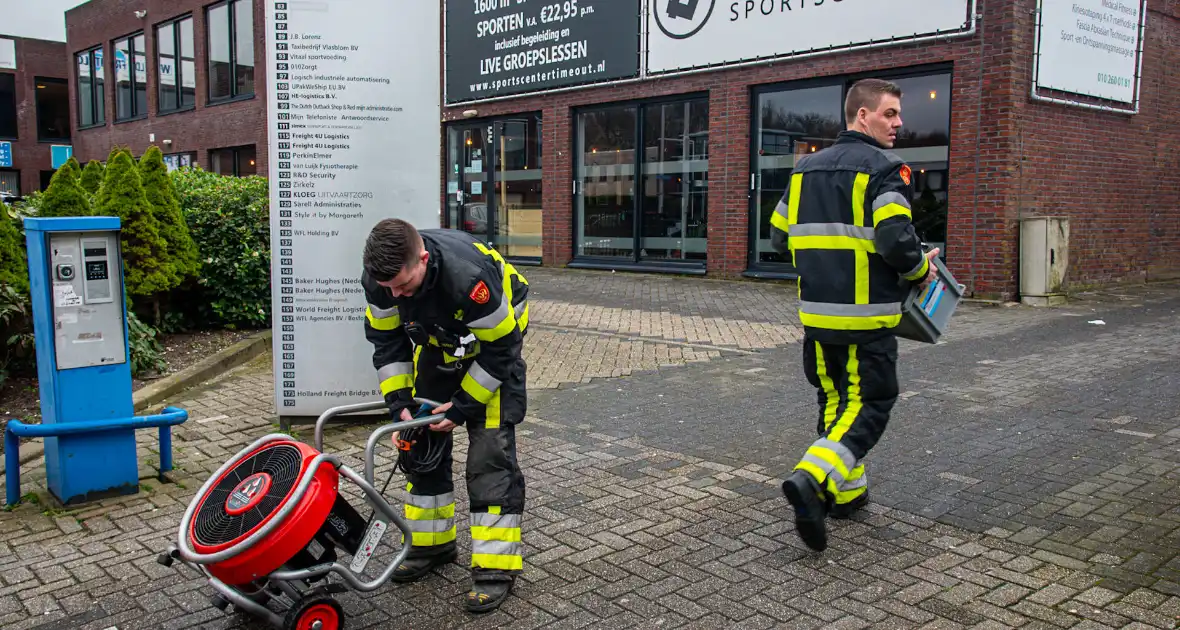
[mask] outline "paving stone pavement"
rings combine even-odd
[[[531,412],[517,434],[528,487],[525,572],[510,600],[497,613],[473,618],[460,607],[468,572],[451,564],[421,583],[341,595],[350,628],[869,628],[1175,628],[1180,614],[1180,334],[1174,329],[1180,286],[1089,293],[1084,301],[1053,310],[964,306],[938,346],[902,342],[900,369],[902,394],[885,437],[869,459],[873,503],[853,520],[832,522],[830,549],[815,555],[799,542],[777,485],[812,438],[815,421],[814,396],[802,376],[793,285],[531,269],[534,327],[528,337]],[[189,569],[158,566],[154,556],[174,539],[183,508],[210,473],[252,440],[275,429],[269,357],[265,356],[173,402],[190,410],[191,420],[176,431],[173,483],[150,480],[157,457],[149,434],[141,436],[142,493],[68,509],[53,505],[38,461],[24,467],[25,490],[39,492],[42,501],[0,514],[0,627],[13,629],[262,628],[246,617],[210,607],[208,585]],[[328,430],[327,446],[358,470],[370,426],[340,425]],[[461,564],[469,558],[464,488],[457,485]],[[466,436],[456,435],[456,472],[466,460]],[[392,555],[388,550],[370,563],[370,574]],[[395,479],[387,495],[396,503],[403,496]],[[383,483],[391,468],[383,458],[376,477]],[[343,484],[354,505],[362,505],[354,486]],[[311,442],[310,427],[296,427],[296,436]]]

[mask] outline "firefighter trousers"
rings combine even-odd
[[[809,338],[804,338],[804,367],[807,380],[816,388],[819,407],[818,438],[808,449],[795,469],[805,471],[815,478],[830,504],[845,505],[864,495],[868,487],[864,459],[884,433],[893,407],[898,397],[896,337],[890,335],[865,344],[844,345],[821,343]]]
[[[525,417],[527,397],[523,369],[520,378],[506,380],[486,407],[487,417],[465,422],[469,443],[465,476],[469,503],[472,550],[471,566],[474,580],[503,580],[520,573],[522,569],[521,523],[525,501],[525,480],[517,461],[515,427]],[[408,500],[403,508],[413,533],[413,546],[407,557],[429,557],[454,553],[456,549],[456,533],[452,451],[453,431],[446,434],[443,458],[437,467],[428,473],[407,475]],[[418,346],[415,356],[415,395],[443,403],[451,399],[473,361],[469,359],[455,362],[436,346]]]

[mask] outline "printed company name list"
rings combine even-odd
[[[282,218],[337,221],[363,219],[363,202],[374,198],[373,191],[325,190],[342,175],[360,171],[360,164],[348,162],[354,136],[372,137],[367,127],[390,121],[388,114],[401,111],[400,107],[352,102],[348,100],[350,86],[361,84],[390,86],[389,78],[351,74],[344,70],[356,56],[362,53],[363,45],[333,43],[323,35],[309,30],[297,31],[281,21],[288,15],[277,13],[276,89],[279,102],[279,181],[281,198],[290,198],[289,202],[280,201],[281,209],[291,209]],[[339,235],[339,229],[303,229],[292,231],[294,237],[331,238]]]
[[[314,255],[324,241],[341,236],[340,222],[363,220],[365,202],[374,198],[373,191],[343,190],[361,169],[354,157],[354,137],[369,138],[381,135],[370,128],[390,121],[388,116],[401,108],[348,101],[352,86],[390,85],[388,78],[350,74],[347,69],[362,50],[362,45],[335,43],[300,23],[315,21],[315,17],[289,13],[287,2],[274,2],[275,107],[278,214],[278,272],[281,300],[276,317],[281,322],[282,364],[280,387],[283,407],[295,407],[295,398],[309,393],[296,391],[296,326],[337,322],[352,325],[364,318],[363,307],[357,310],[355,294],[363,293],[357,278],[297,277],[294,257],[298,248]]]

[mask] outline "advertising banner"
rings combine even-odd
[[[879,42],[903,42],[908,39],[963,30],[969,25],[968,0],[814,0],[645,0],[648,4],[648,56],[645,67],[650,74],[794,55],[819,50],[835,52],[848,47]]]
[[[445,7],[446,102],[452,103],[639,76],[640,0],[446,0]]]
[[[438,4],[381,0],[307,0],[289,3],[267,0],[265,8],[268,75],[268,115],[274,365],[276,408],[279,417],[317,416],[333,406],[381,400],[371,347],[364,334],[366,300],[360,284],[363,245],[371,228],[384,217],[402,217],[420,228],[437,227],[440,221],[440,70],[437,52],[441,46]]]
[[[1039,48],[1035,63],[1037,87],[1102,98],[1130,104],[1134,102],[1140,40],[1140,28],[1144,7],[1138,0],[1041,0]]]

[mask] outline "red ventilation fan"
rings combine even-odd
[[[317,421],[315,448],[283,434],[266,435],[238,453],[210,477],[191,501],[179,525],[178,544],[159,557],[158,562],[170,567],[176,559],[206,575],[214,589],[212,604],[224,611],[230,604],[285,630],[339,630],[344,627],[345,612],[332,595],[350,589],[369,592],[385,584],[410,551],[406,545],[378,578],[367,582],[360,576],[391,522],[397,525],[406,540],[413,540],[409,526],[373,485],[374,449],[384,435],[439,422],[443,415],[423,416],[438,403],[418,398],[423,407],[414,421],[387,424],[374,431],[365,450],[366,465],[364,478],[342,463],[339,457],[322,452],[323,425],[335,415],[384,409],[384,401],[328,409]],[[380,518],[364,519],[338,490],[342,475],[359,486]],[[343,583],[327,581],[332,572],[342,576]],[[342,553],[352,557],[347,566],[337,561]]]

